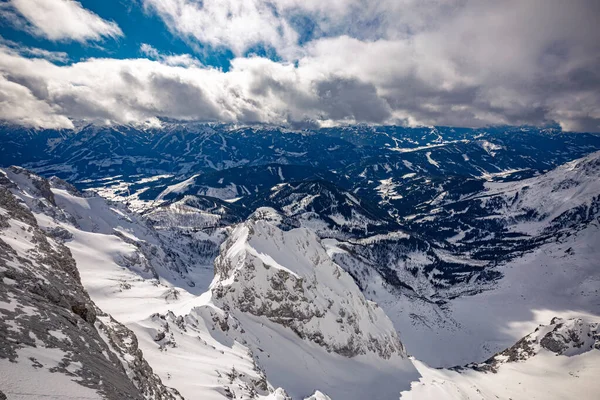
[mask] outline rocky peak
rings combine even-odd
[[[544,351],[550,352],[557,355],[574,356],[590,351],[600,350],[600,324],[585,321],[581,318],[565,319],[554,317],[548,325],[541,325],[532,333],[524,337],[511,347],[495,355],[483,363],[479,364],[470,364],[469,367],[479,370],[496,372],[499,366],[506,363],[524,361]]]
[[[349,274],[330,259],[316,234],[304,227],[283,231],[272,223],[278,222],[277,213],[270,209],[262,209],[246,222],[235,227],[230,237],[222,246],[221,251],[215,262],[215,280],[212,285],[215,304],[232,313],[240,312],[266,317],[271,321],[289,328],[301,338],[311,341],[330,351],[348,357],[371,353],[387,359],[394,354],[404,355],[404,349],[391,322],[380,308],[374,302],[367,301]],[[262,214],[266,219],[259,219]]]

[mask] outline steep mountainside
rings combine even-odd
[[[63,243],[70,235],[63,229],[47,229],[39,225],[34,215],[21,199],[13,194],[19,188],[2,173],[0,177],[0,315],[0,391],[10,398],[33,397],[55,397],[153,399],[176,399],[180,397],[176,390],[165,387],[144,358],[134,334],[96,306],[82,286],[79,273],[70,251]],[[48,197],[34,198],[40,208],[55,206],[55,200],[50,191],[47,181],[34,177],[30,183]]]
[[[263,208],[256,211],[247,222],[237,226],[223,245],[215,263],[215,279],[211,286],[211,302],[205,306],[191,311],[194,317],[210,315],[225,336],[243,343],[250,347],[257,363],[263,368],[270,383],[284,388],[294,398],[304,398],[317,389],[333,398],[362,399],[371,394],[375,383],[381,396],[392,397],[416,376],[411,364],[405,357],[405,351],[391,322],[377,305],[366,300],[352,278],[330,259],[317,236],[308,229],[302,228],[283,231],[276,226],[282,217],[272,209]]]

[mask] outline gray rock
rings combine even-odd
[[[76,264],[68,248],[39,228],[33,213],[10,192],[15,188],[3,181],[0,185],[0,207],[4,216],[0,219],[0,300],[16,305],[10,309],[0,308],[0,358],[20,363],[30,363],[33,368],[47,368],[52,372],[77,377],[76,382],[97,392],[107,399],[182,399],[175,390],[165,387],[144,359],[133,332],[104,313],[93,303],[82,286]],[[61,350],[64,356],[58,365],[45,365],[33,357],[27,360],[19,356],[19,351],[24,348],[37,349],[41,342],[44,348]],[[32,248],[26,252],[16,251],[2,237],[5,231],[19,223],[22,229],[12,232],[22,241],[28,241]],[[54,200],[47,181],[31,177],[40,194],[50,203]],[[29,177],[23,170],[15,170]],[[5,394],[0,394],[0,399],[6,398]],[[79,367],[73,368],[74,363]]]

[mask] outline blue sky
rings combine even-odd
[[[71,128],[75,119],[104,124],[160,124],[160,118],[248,123],[257,122],[293,126],[365,123],[380,124],[475,126],[507,124],[558,125],[569,131],[600,131],[600,9],[598,0],[343,0],[82,0],[6,0],[0,4],[0,120],[27,126],[46,128]]]
[[[62,41],[50,40],[43,36],[32,35],[7,23],[3,24],[1,33],[4,38],[31,47],[37,47],[57,52],[66,52],[69,56],[69,62],[74,62],[93,57],[134,58],[146,56],[139,50],[143,43],[149,44],[162,53],[169,54],[186,54],[198,49],[195,45],[191,47],[180,37],[171,33],[166,27],[161,18],[154,13],[145,11],[142,3],[137,1],[115,0],[84,0],[80,2],[84,8],[104,19],[115,22],[123,32],[122,36],[94,42]],[[233,54],[226,49],[213,49],[209,51],[196,52],[195,56],[204,64],[225,69],[229,69],[229,61],[233,58]]]

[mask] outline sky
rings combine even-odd
[[[72,128],[75,120],[106,124],[129,124],[159,126],[163,119],[249,123],[270,123],[299,128],[356,123],[477,127],[492,125],[559,125],[565,131],[600,132],[600,0],[82,0],[1,0],[0,5],[0,120],[34,128]]]

